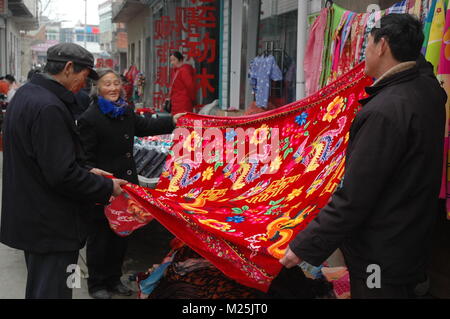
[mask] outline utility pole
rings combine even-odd
[[[84,34],[84,48],[87,49],[87,0],[83,0],[85,1],[85,17]]]

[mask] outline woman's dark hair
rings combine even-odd
[[[11,74],[7,74],[5,77],[5,80],[10,81],[8,82],[12,83],[16,82],[16,79]]]
[[[62,62],[48,61],[44,68],[44,72],[45,72],[51,75],[56,75],[62,72],[66,66],[67,62]],[[88,67],[73,63],[75,73],[79,73],[83,71],[85,69]]]
[[[424,35],[422,29],[423,27],[421,22],[413,16],[409,14],[390,14],[381,18],[379,28],[375,27],[371,30],[371,34],[374,38],[374,42],[378,43],[381,38],[385,38],[388,43],[394,57],[398,62],[414,61],[419,58],[424,40]]]
[[[123,84],[124,82],[124,84],[129,82],[127,78],[123,75],[120,75],[120,77],[122,81]]]
[[[184,57],[183,54],[178,51],[173,51],[175,52],[172,52],[171,56],[173,56],[179,60],[180,61],[184,61]]]

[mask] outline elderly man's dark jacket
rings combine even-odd
[[[113,190],[112,181],[88,172],[84,163],[82,148],[72,111],[75,101],[73,94],[57,82],[43,75],[37,74],[33,79],[18,90],[15,97],[8,107],[3,132],[4,151],[3,160],[3,188],[0,238],[1,242],[11,247],[35,253],[47,253],[79,250],[83,246],[87,235],[86,219],[83,215],[87,213],[86,206],[96,203],[107,204]]]
[[[294,253],[302,259],[314,265],[319,265],[337,248],[341,248],[351,275],[364,280],[373,273],[373,268],[368,268],[369,264],[379,265],[381,269],[381,284],[404,284],[418,282],[425,273],[433,228],[438,212],[438,200],[443,170],[443,152],[445,125],[445,105],[447,97],[433,73],[432,66],[421,58],[414,67],[390,75],[366,90],[370,97],[362,101],[363,109],[357,115],[351,129],[346,161],[346,171],[342,185],[334,194],[331,201],[296,239],[289,245]]]

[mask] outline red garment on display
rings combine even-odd
[[[196,96],[195,75],[195,71],[193,67],[189,64],[183,64],[181,67],[173,69],[171,78],[173,82],[171,86],[170,97],[172,108],[171,113],[174,115],[179,113],[192,112],[195,104]]]
[[[0,80],[0,94],[6,95],[8,94],[9,88],[10,87],[9,83],[3,80]]]
[[[165,169],[155,190],[128,184],[124,189],[126,194],[116,199],[105,211],[113,230],[121,236],[125,236],[148,223],[154,217],[171,232],[198,253],[210,261],[226,275],[244,285],[266,291],[282,267],[278,260],[283,256],[288,244],[318,213],[328,202],[343,176],[345,157],[351,123],[360,107],[358,100],[367,96],[364,89],[373,81],[364,75],[364,65],[360,65],[333,83],[309,97],[277,109],[263,113],[241,117],[218,117],[189,114],[179,120],[179,128],[186,130],[188,137],[175,144],[167,160]],[[245,161],[233,162],[220,160],[220,151],[225,150],[224,158],[244,144],[246,152],[253,145],[259,145],[263,151],[254,157],[246,153]],[[180,160],[175,151],[180,144],[184,150],[192,150],[213,154],[211,161]],[[198,129],[200,123],[203,128],[213,128],[223,139],[223,146],[215,139],[210,138]],[[256,128],[245,138],[236,137],[239,129]],[[280,142],[277,148],[270,144],[278,137]],[[280,152],[274,158],[269,153],[276,150]],[[207,147],[216,144],[215,150]],[[264,163],[270,155],[271,161]]]
[[[125,75],[125,76],[130,84],[133,85],[139,73],[139,72],[136,66],[132,65],[131,65]]]
[[[139,72],[136,66],[133,65],[132,64],[124,75],[128,82],[127,83],[123,83],[123,88],[125,92],[126,99],[129,104],[133,104],[133,92],[135,84],[135,82],[139,73]]]

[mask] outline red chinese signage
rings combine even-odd
[[[214,93],[215,89],[211,82],[216,79],[216,74],[208,73],[207,65],[215,63],[218,57],[217,46],[217,40],[211,37],[212,32],[218,27],[218,10],[216,6],[216,0],[190,0],[191,6],[187,7],[177,7],[175,17],[163,16],[155,22],[155,29],[154,39],[159,42],[156,46],[156,56],[158,64],[156,69],[155,84],[156,84],[153,101],[153,105],[157,108],[161,108],[167,95],[163,92],[169,92],[170,82],[170,69],[169,56],[171,52],[176,51],[182,52],[188,61],[192,59],[196,62],[202,65],[196,76],[197,86],[203,97],[207,96],[208,92]],[[184,40],[173,40],[176,39],[182,39],[182,35],[186,35]]]
[[[111,70],[114,66],[114,61],[112,59],[108,59],[98,58],[96,62],[96,68],[111,68]]]
[[[8,0],[0,0],[0,15],[5,15],[7,14],[8,6]]]

